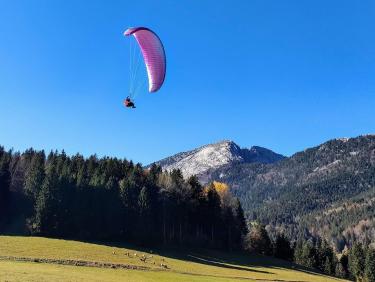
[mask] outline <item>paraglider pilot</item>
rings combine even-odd
[[[129,96],[124,100],[124,103],[125,107],[130,108],[136,108],[134,102],[132,101],[131,100]]]

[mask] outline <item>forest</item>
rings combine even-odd
[[[219,193],[213,184],[203,187],[194,177],[184,180],[180,171],[176,170],[169,173],[161,171],[160,167],[154,166],[146,170],[139,164],[134,164],[130,161],[107,157],[99,158],[92,156],[85,158],[80,155],[69,157],[63,152],[50,152],[47,157],[43,151],[28,150],[23,153],[6,152],[0,147],[1,173],[1,228],[2,232],[88,240],[125,240],[141,244],[174,244],[188,246],[209,246],[218,248],[235,249],[241,248],[241,237],[246,234],[246,223],[240,202],[226,190]]]
[[[291,240],[286,232],[269,233],[260,221],[250,221],[246,219],[239,200],[232,195],[228,185],[215,181],[205,186],[201,185],[194,175],[185,181],[179,169],[164,173],[159,166],[154,165],[147,169],[130,161],[107,157],[98,158],[94,155],[86,158],[81,155],[68,156],[65,152],[50,152],[47,156],[44,151],[29,149],[22,153],[9,151],[0,146],[0,234],[9,234],[41,236],[89,241],[120,241],[146,246],[169,246],[187,248],[200,247],[260,254],[288,260],[310,268],[314,268],[326,274],[345,278],[375,280],[374,250],[367,245],[357,244],[338,255],[328,242],[318,236],[307,238],[301,237],[297,240]]]

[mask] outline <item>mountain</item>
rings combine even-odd
[[[281,161],[272,164],[244,163],[224,166],[212,172],[210,180],[218,180],[230,184],[233,193],[240,198],[250,220],[258,220],[268,225],[269,230],[276,232],[280,230],[287,232],[290,237],[317,235],[323,236],[330,240],[338,249],[342,249],[345,244],[350,244],[354,239],[375,241],[375,135],[366,135],[353,138],[344,138],[331,140],[313,148],[307,149]]]
[[[375,243],[375,135],[366,135],[357,137],[333,139],[317,146],[297,153],[287,158],[261,147],[253,147],[249,149],[242,149],[232,141],[224,141],[214,144],[207,145],[191,151],[178,154],[157,162],[164,170],[181,169],[185,177],[196,173],[203,183],[216,180],[230,184],[233,194],[239,198],[250,221],[256,220],[264,223],[272,234],[282,231],[292,239],[296,239],[301,236],[307,237],[319,235],[331,241],[337,250],[341,250],[346,244],[350,244],[355,240],[365,241],[369,240]]]
[[[180,169],[182,172],[185,178],[196,174],[202,182],[207,182],[207,180],[211,178],[211,173],[224,166],[230,166],[236,164],[261,163],[267,164],[276,162],[285,158],[285,157],[265,148],[254,146],[249,149],[240,147],[232,141],[225,140],[217,143],[206,145],[190,151],[179,153],[156,162],[154,163],[160,166],[165,170],[170,171],[174,169]]]

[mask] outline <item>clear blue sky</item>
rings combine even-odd
[[[336,137],[348,137],[375,132],[375,1],[308,0],[189,1],[31,1],[0,0],[0,144],[20,150],[30,147],[41,149],[65,149],[68,154],[81,153],[125,157],[145,164],[177,152],[222,139],[231,139],[243,147],[259,145],[287,155]],[[156,94],[143,94],[138,97],[136,110],[123,109],[122,100],[127,94],[128,84],[129,42],[121,34],[128,26],[146,26],[156,31],[164,42],[168,60],[167,77],[163,88]]]

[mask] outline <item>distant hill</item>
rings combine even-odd
[[[218,179],[231,185],[234,194],[240,198],[249,218],[253,220],[259,220],[269,225],[270,231],[278,229],[286,229],[290,236],[295,238],[301,235],[319,234],[324,236],[332,241],[338,249],[342,249],[346,243],[350,243],[354,239],[375,241],[375,135],[368,135],[355,138],[334,139],[320,145],[295,154],[279,162],[271,164],[244,163],[223,167],[211,174],[211,179]]]
[[[344,138],[331,140],[320,145],[297,153],[287,158],[261,147],[253,147],[249,149],[242,149],[233,142],[228,141],[207,145],[189,152],[181,153],[158,162],[164,169],[170,170],[176,168],[181,169],[185,175],[197,174],[202,182],[218,180],[229,184],[235,196],[240,198],[249,220],[259,220],[268,225],[269,232],[273,233],[277,230],[283,230],[288,233],[290,237],[295,239],[299,236],[321,235],[330,240],[338,249],[342,249],[345,244],[350,244],[354,239],[375,241],[375,135],[365,135],[354,138]]]
[[[249,149],[240,147],[232,141],[225,140],[217,143],[207,145],[185,152],[179,153],[156,162],[155,163],[163,168],[163,170],[167,170],[180,169],[185,177],[188,177],[192,175],[197,175],[202,182],[206,182],[211,178],[210,174],[216,170],[224,166],[230,166],[236,164],[263,163],[273,163],[285,158],[285,157],[270,150],[262,147],[254,146]]]

